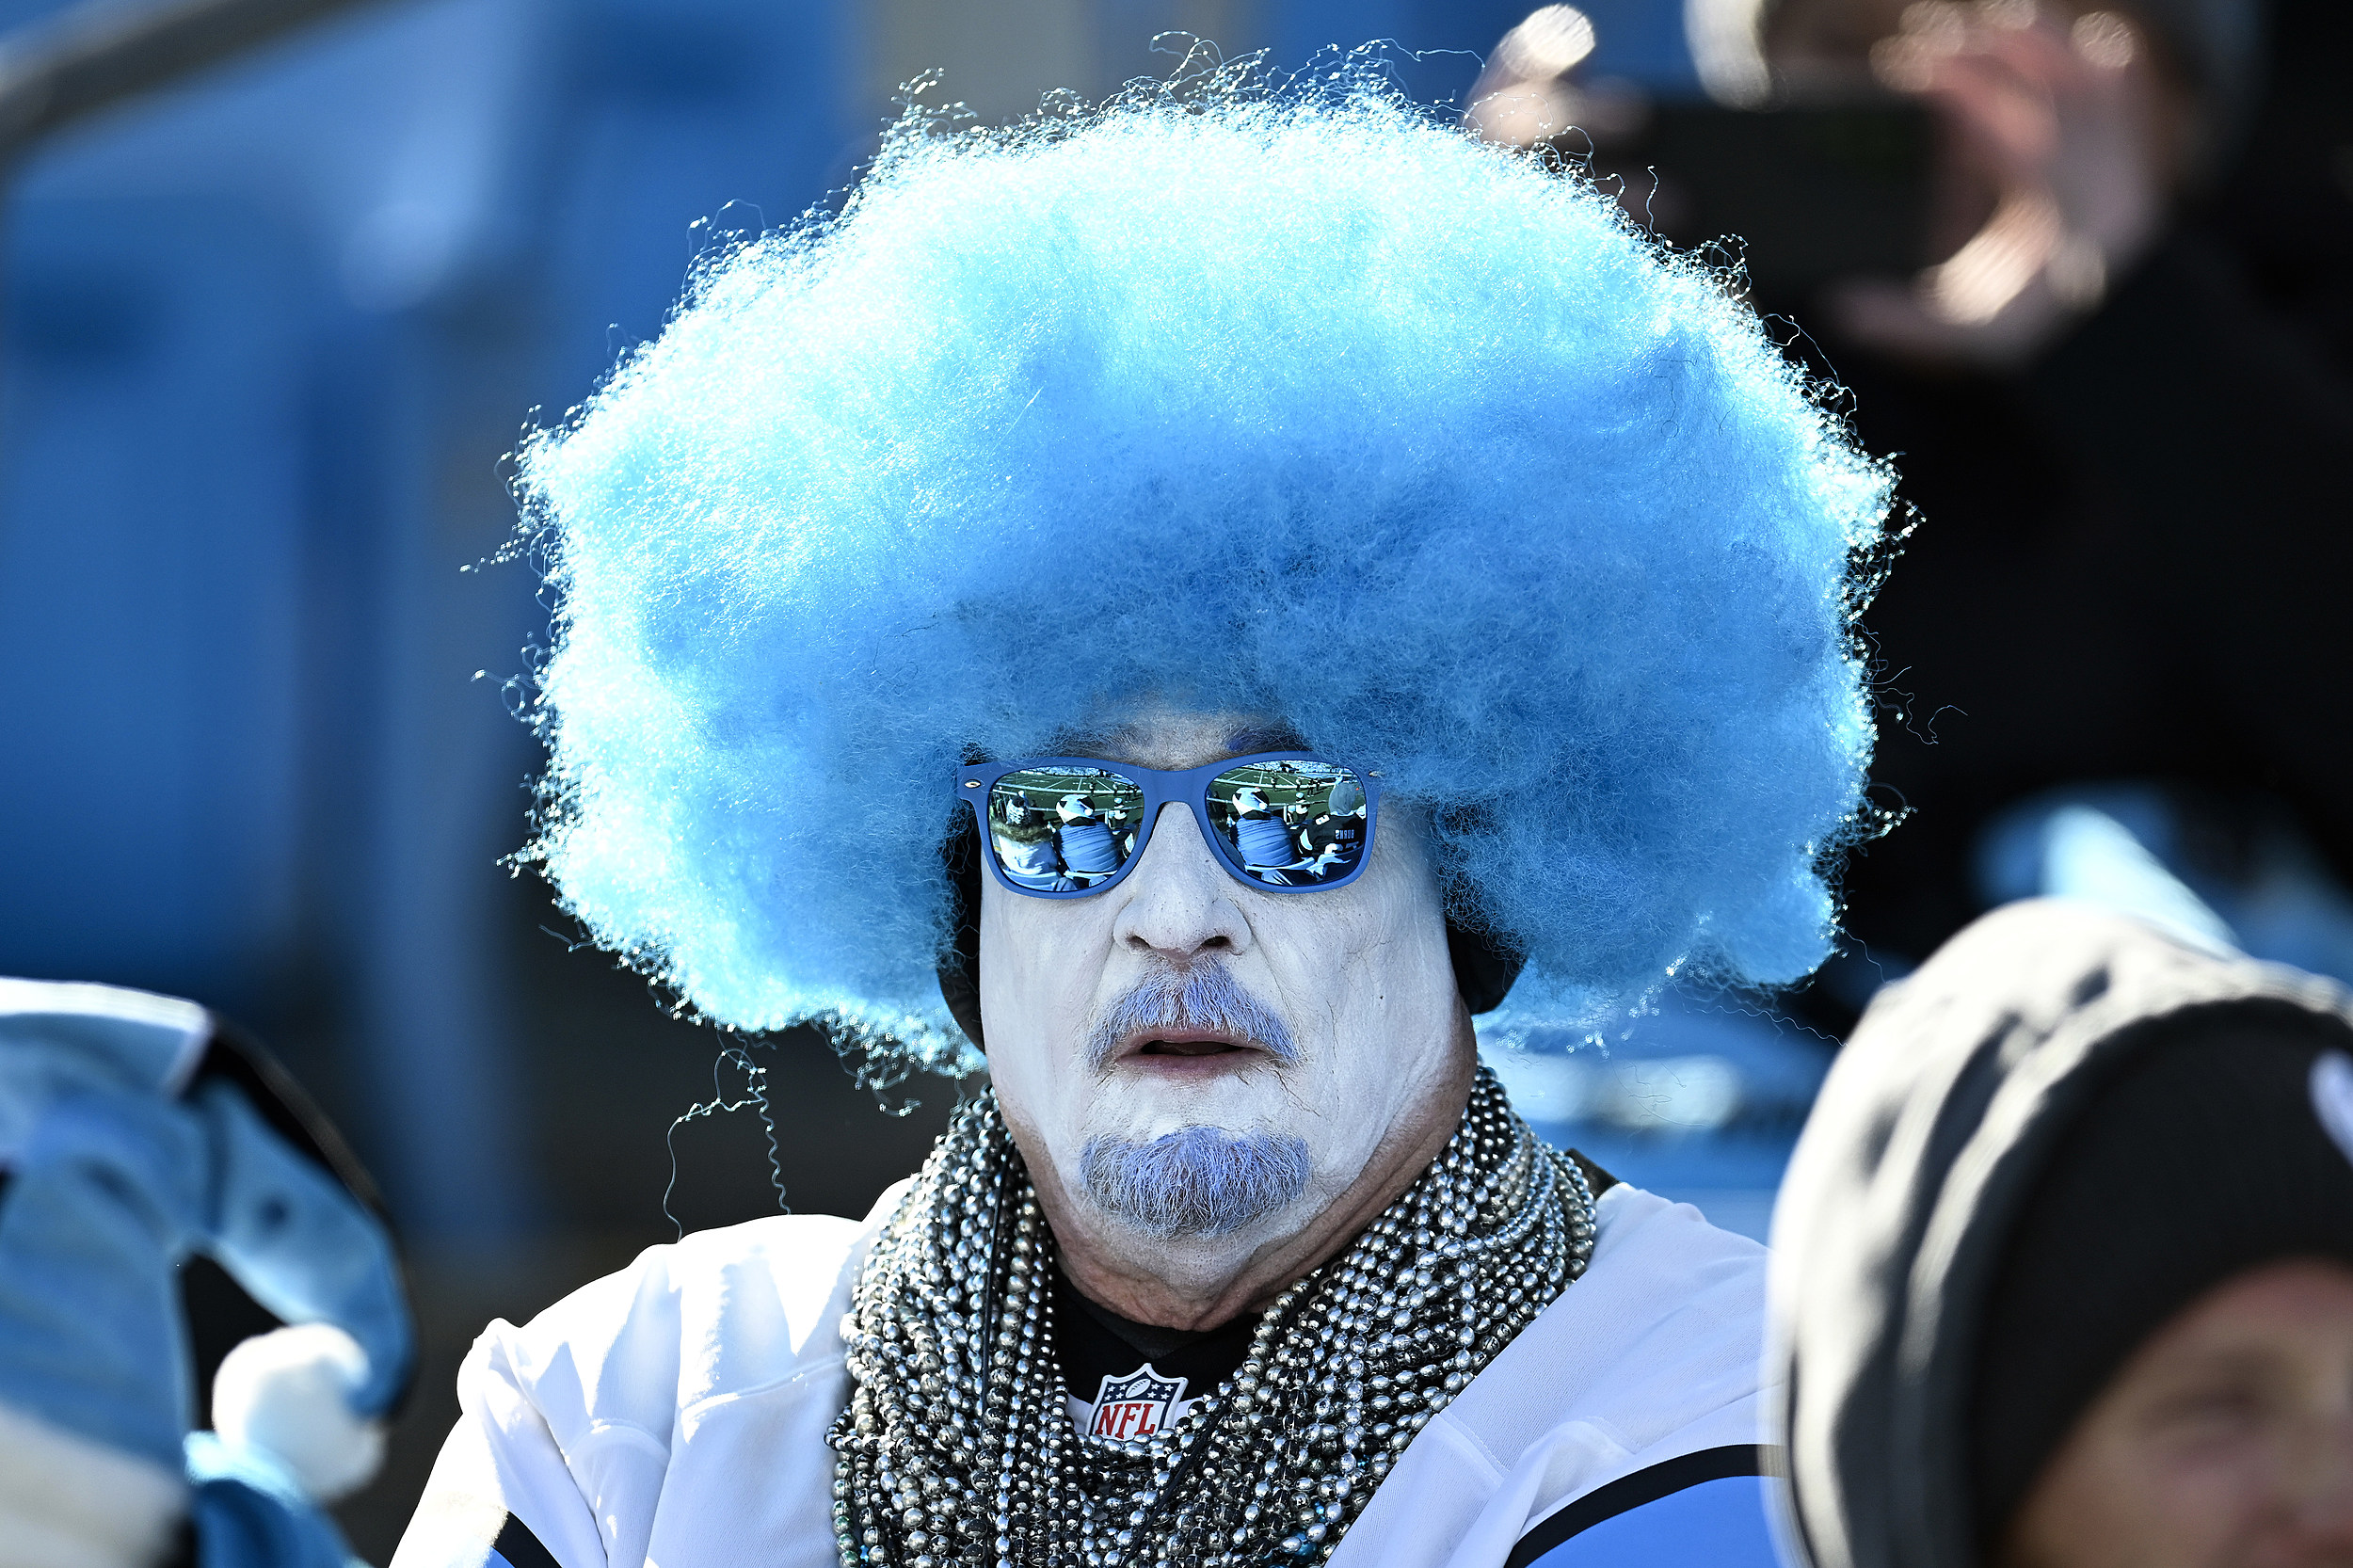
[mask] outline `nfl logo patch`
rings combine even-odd
[[[1181,1400],[1185,1379],[1160,1377],[1148,1362],[1132,1374],[1104,1377],[1101,1381],[1087,1435],[1124,1439],[1140,1439],[1155,1435],[1169,1424],[1175,1405]]]

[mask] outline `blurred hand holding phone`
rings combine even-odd
[[[2118,13],[2021,0],[1782,0],[1748,71],[1712,73],[1740,103],[1652,102],[1625,84],[1578,79],[1595,40],[1590,22],[1569,6],[1545,7],[1505,36],[1470,95],[1465,123],[1486,138],[1584,168],[1642,225],[1685,248],[1722,239],[1744,264],[1757,303],[1822,324],[1845,341],[1915,360],[2004,370],[2026,363],[2104,296],[2107,284],[2154,243],[2183,162],[2183,108],[2138,28]]]

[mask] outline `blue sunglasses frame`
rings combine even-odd
[[[1202,836],[1231,875],[1251,889],[1273,895],[1312,893],[1342,888],[1357,878],[1370,862],[1379,808],[1380,776],[1305,752],[1281,751],[1234,757],[1189,770],[1168,771],[1095,758],[1048,757],[968,765],[956,770],[956,795],[971,807],[979,840],[976,850],[1001,888],[1029,898],[1073,899],[1095,896],[1114,888],[1141,862],[1164,807],[1177,803],[1190,807]],[[1120,776],[1141,789],[1145,802],[1134,846],[1122,867],[1093,887],[1062,890],[1027,888],[1008,876],[989,838],[986,805],[994,785],[1009,774],[1048,766],[1096,770]],[[1243,767],[1276,765],[1288,760],[1344,769],[1363,789],[1366,805],[1364,845],[1354,866],[1337,878],[1297,886],[1271,885],[1249,872],[1208,816],[1209,787],[1218,776]]]

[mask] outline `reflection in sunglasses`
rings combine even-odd
[[[1283,762],[1237,768],[1213,779],[1209,790],[1209,817],[1249,876],[1271,886],[1309,886],[1350,873],[1362,855],[1366,799],[1361,786],[1347,770],[1312,762]]]
[[[1244,877],[1267,887],[1310,887],[1353,873],[1367,846],[1369,812],[1365,789],[1349,770],[1313,761],[1285,761],[1239,766],[1211,778],[1201,801],[1208,822]],[[992,849],[1006,879],[1020,888],[1055,892],[1084,891],[1119,873],[1133,855],[1144,831],[1144,792],[1133,780],[1105,769],[1055,765],[1015,770],[995,781],[986,803]]]
[[[1132,851],[1144,794],[1132,781],[1104,770],[1043,766],[1007,774],[993,786],[988,802],[992,842],[1000,869],[1016,886],[1041,891],[1082,891],[1119,872]]]

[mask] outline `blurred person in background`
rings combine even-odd
[[[1869,621],[1888,732],[1874,766],[1881,804],[1907,824],[1849,865],[1848,927],[1862,952],[1833,966],[1823,1021],[1843,1027],[1875,984],[1916,961],[2005,890],[1988,886],[1986,829],[2005,809],[2060,787],[2144,780],[2137,828],[2234,923],[2266,928],[2263,951],[2353,975],[2353,905],[2338,888],[2353,858],[2353,675],[2341,652],[2344,584],[2353,581],[2353,535],[2343,527],[2338,471],[2353,446],[2353,11],[2301,0],[2268,8],[2253,0],[1734,0],[1696,9],[1751,57],[1725,80],[1752,112],[1720,114],[1711,135],[1753,137],[1774,112],[1922,104],[1929,117],[1916,276],[1793,280],[1762,235],[1749,250],[1758,305],[1793,322],[1792,341],[1845,386],[1857,427],[1874,449],[1901,455],[1901,495],[1918,522]],[[1542,12],[1492,58],[1470,118],[1490,136],[1599,151],[1639,222],[1676,205],[1673,157],[1610,159],[1612,145],[1640,146],[1644,109],[1601,83],[1570,87],[1592,37]],[[1821,166],[1795,158],[1760,180],[1794,210],[1811,210]]]
[[[2353,995],[2338,984],[2070,901],[2038,899],[1987,915],[1875,1001],[1831,1074],[1801,1142],[1775,1214],[1769,1375],[1782,1385],[1788,1558],[1799,1568],[2329,1568],[2353,1562]]]
[[[787,1216],[696,1235],[479,1341],[458,1378],[463,1403],[395,1568],[733,1564],[1423,1564],[1769,1561],[1759,1492],[1762,1249],[1538,1142],[1477,1056],[1474,1014],[1504,1034],[1619,1014],[1679,971],[1757,986],[1799,979],[1829,948],[1828,865],[1853,828],[1870,733],[1850,629],[1888,485],[1741,306],[1621,226],[1605,201],[1430,121],[1365,72],[1273,91],[1242,68],[994,132],[911,117],[845,206],[709,266],[661,338],[521,460],[561,607],[536,701],[552,750],[538,860],[586,925],[720,1025],[760,1032],[815,1019],[872,1055],[988,1075],[917,1174],[861,1220]],[[1000,800],[1074,785],[1144,813],[1127,858],[1090,888],[1041,889],[990,848]],[[1254,864],[1225,803],[1284,760],[1364,814],[1349,870],[1307,888]],[[852,835],[810,799],[856,803]]]
[[[1881,0],[1766,0],[1758,20],[1765,56],[1791,101],[1883,87],[1927,104],[1939,133],[1929,191],[1928,253],[1945,258],[1910,281],[1852,279],[1791,308],[1851,392],[1858,428],[1903,460],[1903,494],[1920,520],[1872,623],[1887,699],[1899,714],[1876,773],[1912,822],[1852,866],[1849,925],[1857,938],[1904,963],[1929,951],[1984,898],[1979,836],[2008,804],[2073,781],[2160,779],[2202,824],[2180,831],[2219,905],[2273,795],[2339,878],[2353,865],[2353,671],[2341,654],[2344,584],[2353,581],[2353,536],[2341,525],[2340,468],[2353,446],[2353,392],[2326,336],[2262,298],[2242,243],[2256,220],[2230,205],[2264,88],[2266,11],[2253,0],[2133,0],[2113,7],[2025,0],[1898,5]],[[2314,7],[2281,12],[2281,47],[2329,53]],[[2353,189],[2339,188],[2337,232],[2315,224],[2311,245],[2345,248]],[[2353,92],[2353,56],[2342,20],[2334,27],[2341,96]]]

